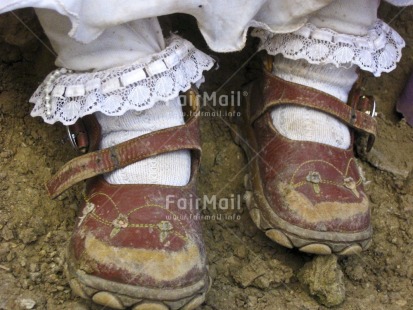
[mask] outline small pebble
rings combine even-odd
[[[19,300],[19,304],[22,310],[23,309],[33,309],[35,307],[36,303],[33,299],[28,298],[24,298]]]

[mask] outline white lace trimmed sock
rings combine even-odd
[[[121,116],[108,116],[101,113],[96,113],[97,118],[102,128],[102,133],[101,148],[106,148],[145,134],[167,128],[183,124],[184,122],[180,100],[177,98],[168,102],[158,102],[151,108],[141,112],[129,111]],[[191,162],[190,151],[186,150],[181,150],[162,154],[148,158],[132,164],[126,167],[104,175],[106,181],[112,184],[154,184],[180,186],[186,185],[190,179],[191,169]]]
[[[290,105],[273,108],[271,115],[275,128],[284,136],[293,140],[318,142],[346,150],[351,144],[350,133],[348,127],[335,118],[325,113],[312,109]],[[313,65],[304,60],[291,60],[279,55],[275,57],[274,63],[273,74],[285,80],[317,89],[336,97],[346,103],[350,91],[357,78],[356,67],[344,68],[338,68],[331,64],[325,65]]]

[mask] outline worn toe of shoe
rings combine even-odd
[[[193,210],[181,210],[173,203],[168,203],[167,199],[168,195],[182,199],[195,199],[196,195],[171,187],[164,188],[139,185],[111,185],[100,179],[90,187],[94,189],[88,193],[70,243],[68,258],[69,273],[82,297],[88,297],[100,304],[109,303],[114,305],[118,303],[125,307],[143,302],[159,302],[168,309],[177,309],[188,303],[194,298],[204,295],[209,283],[205,259],[205,250],[203,245],[199,222]]]

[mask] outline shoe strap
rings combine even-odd
[[[254,98],[255,102],[251,107],[251,115],[250,122],[252,123],[271,108],[283,105],[296,105],[306,107],[324,112],[338,119],[350,127],[356,130],[369,135],[369,147],[371,147],[377,132],[377,123],[368,110],[375,105],[373,97],[361,96],[359,92],[352,92],[358,94],[350,96],[350,103],[346,104],[335,97],[321,91],[302,85],[287,81],[277,77],[264,69],[262,84],[257,87],[252,88],[251,98]]]
[[[185,149],[195,151],[196,158],[199,158],[201,153],[199,123],[199,101],[191,112],[188,121],[183,125],[168,128],[143,135],[124,142],[111,147],[88,153],[77,157],[68,162],[60,168],[58,172],[47,182],[46,186],[48,193],[51,198],[55,198],[72,186],[87,179],[125,167],[138,161],[161,154]]]

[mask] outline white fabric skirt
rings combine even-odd
[[[165,43],[155,17],[173,13],[185,13],[195,16],[202,34],[211,49],[218,52],[238,51],[244,47],[248,28],[255,27],[253,34],[261,39],[261,48],[272,54],[281,54],[290,59],[305,59],[311,63],[322,64],[332,63],[338,67],[355,65],[376,75],[393,70],[401,56],[404,41],[391,27],[377,19],[377,10],[380,0],[250,0],[178,0],[154,0],[150,1],[134,0],[117,1],[108,0],[1,0],[0,13],[25,7],[32,7],[52,10],[50,14],[45,13],[46,18],[40,19],[58,56],[56,65],[74,70],[70,73],[50,75],[34,94],[30,101],[36,104],[31,115],[40,116],[48,123],[61,122],[66,125],[72,124],[79,118],[97,111],[110,115],[120,115],[129,110],[141,110],[149,108],[158,101],[170,100],[188,88],[190,84],[202,82],[202,71],[212,68],[213,60],[183,39],[174,37]],[[413,5],[413,0],[389,0],[393,5]],[[54,20],[52,11],[57,12],[67,20],[66,27],[64,22]]]
[[[72,26],[69,35],[80,42],[89,43],[98,37],[107,28],[136,20],[175,13],[186,13],[196,17],[199,27],[210,48],[218,52],[228,52],[242,49],[245,43],[246,34],[249,27],[256,27],[268,30],[273,33],[286,33],[296,31],[307,22],[312,14],[338,0],[252,0],[248,1],[242,0],[181,0],[177,1],[165,0],[131,0],[123,1],[111,0],[1,0],[0,5],[0,13],[24,7],[44,8],[54,10],[70,19]],[[413,0],[388,0],[394,5],[408,5],[413,4]],[[363,12],[353,12],[354,18],[367,13]],[[379,0],[371,0],[372,3],[379,3]],[[350,3],[355,0],[345,0]]]

